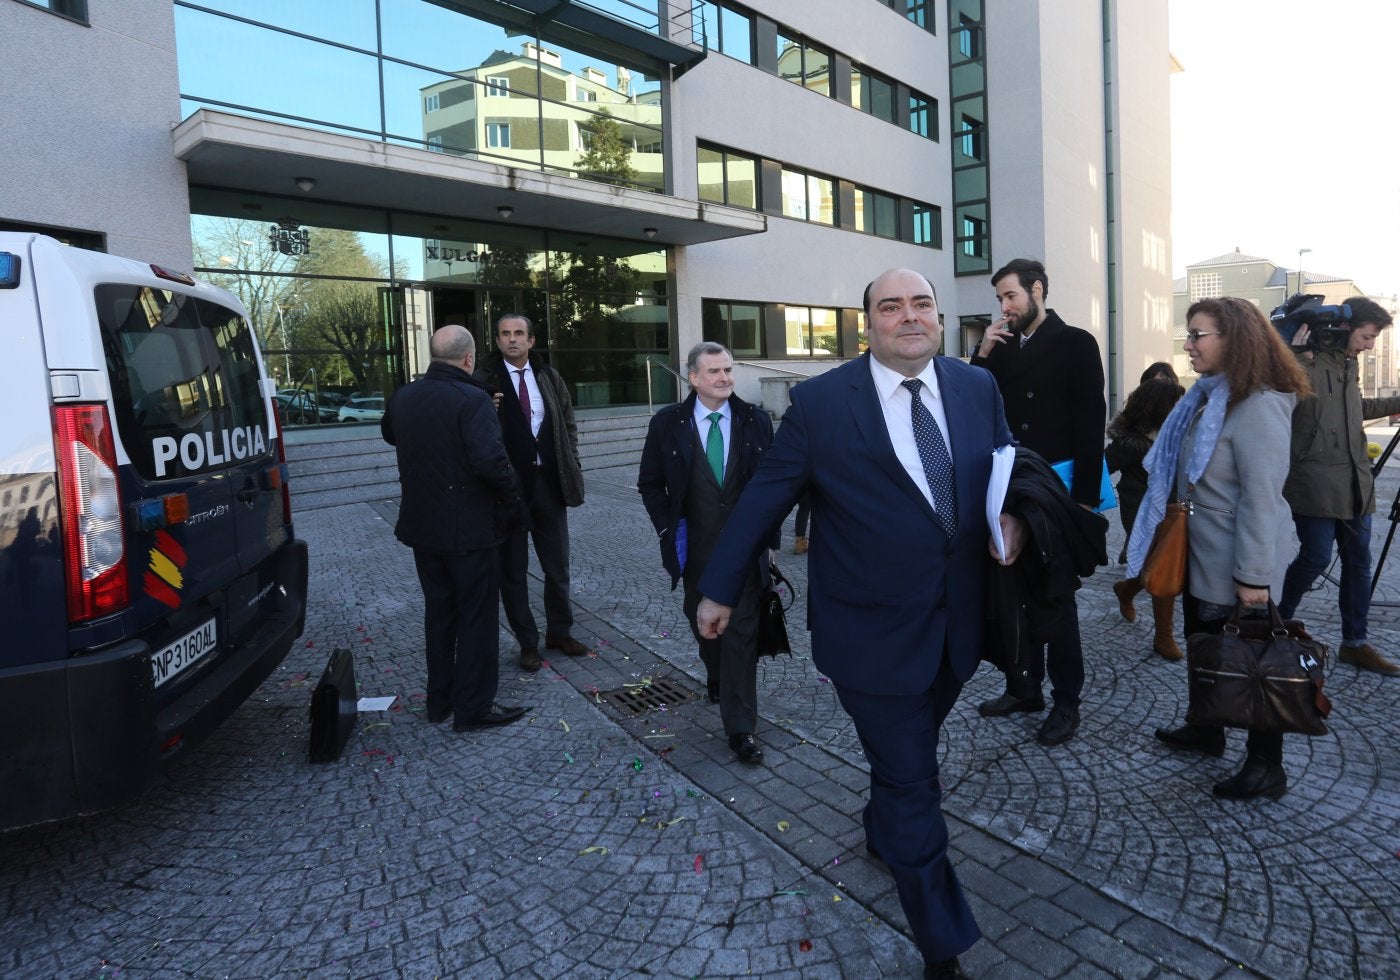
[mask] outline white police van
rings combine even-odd
[[[61,244],[40,234],[0,233],[0,748],[0,830],[109,808],[138,795],[165,763],[215,729],[276,668],[304,627],[307,572],[306,546],[294,536],[274,394],[253,333],[237,297],[181,273]]]

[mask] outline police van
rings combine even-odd
[[[307,547],[294,536],[283,446],[274,404],[275,385],[266,375],[254,333],[236,296],[179,272],[67,246],[40,234],[0,233],[0,748],[0,830],[106,809],[138,796],[167,762],[198,743],[235,710],[280,663],[305,624]]]

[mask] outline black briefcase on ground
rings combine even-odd
[[[309,752],[311,762],[329,762],[338,759],[355,726],[357,715],[357,695],[352,652],[347,648],[334,649],[326,667],[312,694],[310,713],[311,730]]]

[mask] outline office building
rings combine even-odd
[[[199,272],[243,297],[280,385],[346,396],[386,393],[423,370],[430,330],[448,321],[468,324],[485,348],[500,313],[526,312],[580,407],[644,406],[676,397],[678,363],[700,338],[724,341],[740,359],[740,392],[780,412],[788,384],[863,351],[862,289],[869,278],[892,265],[924,270],[939,292],[948,354],[965,355],[996,309],[989,273],[1014,256],[1042,257],[1051,272],[1051,306],[1100,338],[1115,401],[1148,362],[1167,355],[1172,336],[1166,0],[995,4],[979,0],[750,0],[296,0],[0,0],[0,46],[27,70],[0,77],[14,156],[0,172],[0,227],[45,229],[74,243]]]

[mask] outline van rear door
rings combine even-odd
[[[238,311],[213,299],[170,288],[132,283],[97,284],[94,293],[106,356],[117,428],[129,465],[123,466],[122,491],[133,521],[129,552],[132,604],[139,630],[154,625],[157,634],[151,636],[153,680],[160,694],[173,691],[209,667],[255,627],[259,604],[274,587],[270,555],[288,539],[281,508],[280,480],[259,359],[251,330]],[[163,503],[176,501],[175,513]]]

